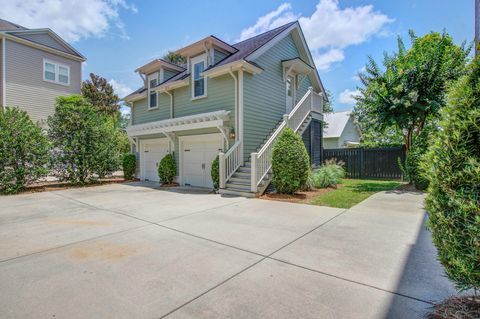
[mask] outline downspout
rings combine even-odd
[[[229,69],[229,74],[233,77],[235,85],[235,95],[234,99],[235,103],[235,141],[237,141],[239,140],[238,127],[239,116],[238,103],[238,80],[236,76],[234,74],[232,70],[232,68]]]
[[[172,120],[173,116],[173,96],[170,92],[166,90],[165,92],[168,96],[169,94],[170,100],[170,117]]]
[[[6,106],[6,41],[5,34],[3,34],[2,37],[2,102],[1,100],[2,107],[2,111]]]
[[[242,145],[240,151],[240,157],[243,161],[244,156],[243,151],[243,140],[244,122],[243,124],[244,118],[244,97],[243,92],[244,94],[243,85],[243,70],[241,67],[238,72],[238,130],[237,128],[238,134],[238,138],[240,142]]]

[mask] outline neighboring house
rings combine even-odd
[[[44,123],[48,116],[54,114],[54,105],[56,97],[64,95],[79,94],[81,87],[81,65],[85,58],[70,45],[49,29],[28,29],[13,23],[0,19],[0,107],[16,106],[26,111],[34,122]]]
[[[327,127],[324,129],[323,136],[323,148],[328,149],[356,147],[359,145],[361,133],[358,126],[355,121],[351,111],[346,111],[342,112],[328,113],[323,117]]]
[[[177,181],[181,184],[202,187],[212,187],[211,163],[220,152],[220,192],[253,196],[262,192],[271,179],[270,166],[272,146],[283,127],[289,126],[302,135],[314,165],[319,165],[321,161],[322,113],[324,90],[299,24],[294,22],[232,45],[213,36],[209,36],[176,51],[187,58],[187,64],[179,66],[157,58],[136,70],[144,82],[144,86],[127,96],[124,100],[131,105],[131,125],[126,129],[139,159],[138,177],[143,180],[158,181],[158,163],[168,153],[174,152],[178,169]]]

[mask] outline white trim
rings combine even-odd
[[[286,36],[293,30],[298,27],[298,23],[294,24],[283,31],[268,42],[253,52],[249,55],[248,56],[248,60],[255,60],[270,49],[280,41]]]
[[[203,62],[204,66],[204,70],[208,68],[208,57],[206,53],[205,53],[191,59],[191,99],[194,100],[201,98],[207,97],[207,78],[208,77],[204,76],[203,72],[199,75],[203,77],[204,89],[204,94],[199,96],[195,96],[195,67],[194,69],[195,64],[199,64],[199,63]]]
[[[70,67],[67,65],[62,64],[58,62],[43,58],[43,81],[47,82],[61,85],[66,86],[70,86]],[[46,72],[45,65],[47,63],[54,65],[55,69],[55,80],[50,80],[45,77],[45,70]],[[67,69],[68,75],[68,81],[67,83],[61,82],[59,80],[60,73],[59,72],[60,67]]]
[[[183,186],[185,186],[183,180],[183,144],[185,140],[201,141],[218,139],[222,144],[224,151],[225,147],[223,142],[223,138],[221,134],[222,133],[212,133],[210,134],[190,135],[186,136],[182,136],[178,137],[179,147],[179,166],[178,164],[179,170],[178,183]],[[220,150],[219,153],[221,152]]]
[[[165,142],[167,143],[167,147],[170,151],[170,149],[168,145],[169,142],[167,138],[153,138],[151,139],[143,139],[139,140],[139,146],[140,168],[140,172],[139,176],[141,180],[145,180],[145,163],[144,150],[145,144],[163,143]]]
[[[152,91],[151,85],[150,82],[154,80],[156,80],[157,81],[155,86],[159,84],[160,83],[159,78],[161,73],[157,71],[150,74],[146,77],[148,86],[147,95],[148,99],[147,103],[147,107],[148,111],[158,109],[159,105],[159,98],[158,93],[154,89],[152,93]],[[154,92],[156,96],[156,102],[155,106],[151,106],[151,96]]]
[[[241,69],[254,75],[262,72],[262,69],[244,60],[240,60],[231,62],[221,66],[215,67],[204,72],[203,71],[204,76],[212,78],[226,74],[232,71],[237,71]]]
[[[239,118],[238,121],[238,125],[237,134],[239,135],[238,139],[241,143],[240,156],[242,162],[243,162],[244,150],[244,143],[243,145],[244,137],[244,98],[243,73],[243,69],[238,70],[238,110],[239,108],[238,114]]]
[[[2,108],[5,108],[6,106],[6,38],[4,37],[2,37]]]

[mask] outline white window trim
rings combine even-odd
[[[70,86],[70,78],[71,74],[70,73],[70,67],[67,65],[62,64],[51,60],[45,59],[43,59],[43,80],[47,82],[61,85],[66,86]],[[46,79],[45,74],[45,68],[46,62],[55,66],[55,80],[52,80]],[[67,69],[68,75],[68,81],[69,82],[65,83],[59,81],[59,67],[62,67]]]
[[[150,104],[151,93],[150,82],[152,80],[157,79],[157,85],[160,83],[159,78],[159,76],[160,72],[156,72],[147,76],[148,92],[148,105],[147,109],[150,111],[151,110],[155,110],[159,108],[159,96],[158,92],[155,92],[156,96],[156,106],[151,107]],[[156,79],[155,77],[156,75]]]
[[[194,93],[194,88],[195,90],[194,83],[195,81],[194,76],[195,78],[194,71],[194,65],[200,62],[204,62],[204,70],[208,68],[208,64],[207,57],[206,53],[190,59],[191,69],[191,100],[195,100],[205,98],[207,97],[207,88],[208,86],[207,81],[207,77],[203,76],[204,82],[204,94],[199,96],[195,96]]]

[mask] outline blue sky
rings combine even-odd
[[[365,0],[267,1],[263,0],[221,1],[152,1],[104,0],[62,1],[57,0],[0,0],[0,17],[28,27],[50,27],[69,41],[88,59],[82,71],[85,79],[91,71],[110,80],[121,96],[142,85],[134,69],[155,58],[160,57],[167,51],[176,49],[208,35],[212,34],[230,43],[266,30],[295,19],[299,19],[315,58],[318,70],[325,87],[332,92],[335,111],[351,109],[354,103],[351,96],[359,83],[355,76],[365,63],[368,54],[379,60],[384,52],[395,50],[398,34],[408,40],[408,29],[413,29],[419,36],[431,31],[441,31],[445,29],[453,36],[456,42],[472,41],[474,34],[474,0],[422,0],[384,1]]]

